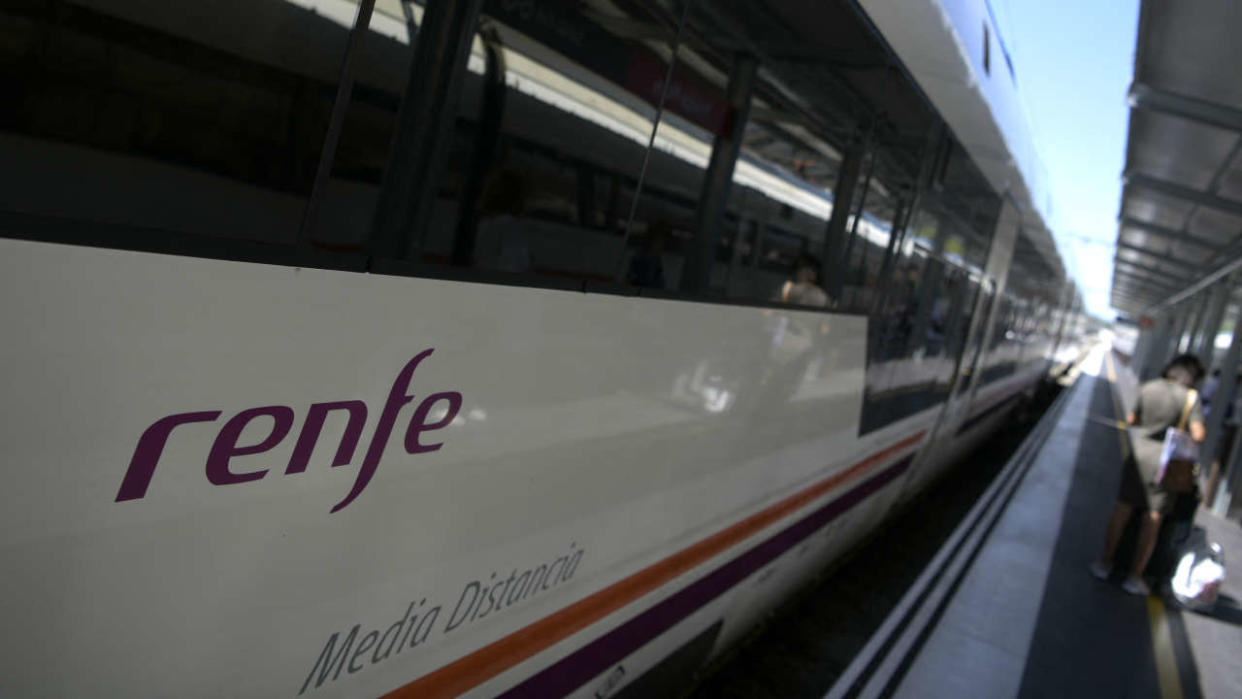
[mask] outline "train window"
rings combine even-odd
[[[955,376],[962,361],[975,361],[966,341],[971,331],[993,230],[1000,208],[1000,198],[991,193],[982,177],[959,148],[936,149],[949,155],[939,168],[938,187],[924,187],[908,224],[898,226],[887,275],[876,287],[869,330],[866,396],[863,413],[863,431],[874,429],[929,407],[945,397],[955,384]],[[886,204],[886,211],[898,211],[898,205]]]
[[[980,382],[987,383],[1012,374],[1021,365],[1025,352],[1026,339],[1025,322],[1026,300],[1012,289],[1007,289],[1001,298],[996,317],[996,323]],[[1011,272],[1010,279],[1015,280],[1015,274]]]
[[[880,287],[880,276],[884,271],[884,263],[893,239],[894,218],[901,215],[901,202],[897,195],[897,188],[884,169],[881,152],[873,152],[864,182],[858,194],[853,213],[848,222],[849,233],[844,250],[844,282],[840,308],[868,314],[876,304]]]
[[[1061,319],[1065,317],[1060,295],[1064,290],[1057,288],[1045,288],[1039,281],[1055,276],[1041,256],[1020,238],[1016,247],[1008,278],[1008,287],[999,301],[990,343],[984,360],[981,381],[986,383],[1008,376],[1037,362],[1051,350],[1061,330]]]
[[[0,208],[84,231],[76,241],[242,259],[258,257],[299,265],[308,251],[375,271],[654,295],[675,294],[871,314],[873,357],[922,361],[953,354],[968,323],[979,262],[970,255],[991,229],[977,211],[989,209],[987,186],[959,149],[938,147],[934,178],[919,163],[939,119],[904,75],[886,66],[848,71],[808,65],[804,57],[765,56],[762,71],[739,39],[745,7],[718,12],[644,0],[608,8],[558,0],[518,3],[484,0],[479,16],[444,19],[455,5],[391,0],[224,0],[188,10],[132,0],[31,1],[1,10],[0,75],[8,97],[0,108],[0,166],[9,175]],[[442,30],[456,37],[457,58],[419,53],[418,36]],[[869,43],[846,12],[834,42]],[[114,242],[117,228],[132,231],[138,243]]]
[[[746,128],[727,207],[739,220],[753,223],[734,237],[726,230],[724,245],[712,273],[713,286],[731,298],[826,308],[829,300],[819,279],[827,230],[830,190],[841,163],[835,152],[809,131],[791,132],[761,117]],[[766,113],[767,103],[760,101],[757,106]]]
[[[976,322],[969,325],[969,329],[963,331],[963,341],[958,372],[959,379],[970,382],[977,373],[982,371],[984,363],[983,358],[986,347],[984,341],[988,328],[987,319],[991,317],[991,313],[996,300],[995,285],[991,280],[982,277],[976,278],[972,275],[971,280]],[[971,384],[963,383],[964,388]]]
[[[359,32],[349,60],[349,90],[340,92],[339,119],[333,134],[335,147],[324,153],[330,159],[321,164],[306,219],[305,242],[316,250],[364,252],[374,224],[376,199],[392,146],[397,116],[413,54],[413,43],[424,14],[423,7],[407,2],[377,2],[370,16],[366,18],[366,30]],[[447,147],[450,153],[461,154],[464,147],[458,139],[452,139]],[[341,14],[356,17],[359,0],[348,0],[349,11]]]
[[[0,193],[0,210],[35,220],[89,243],[105,229],[162,241],[183,234],[287,244],[294,242],[315,173],[351,18],[317,13],[285,0],[236,0],[191,4],[93,0],[75,3],[34,0],[0,7],[0,76],[5,97],[0,103],[0,165],[6,185]]]
[[[711,129],[722,128],[723,100],[719,77],[685,44],[674,48],[678,18],[658,8],[637,8],[635,17],[609,16],[573,3],[525,3],[485,2],[445,136],[441,161],[427,166],[434,180],[429,204],[395,249],[385,253],[418,265],[454,265],[481,279],[552,286],[618,283],[657,290],[677,289],[705,164],[711,152]],[[338,195],[326,199],[315,229],[315,240],[334,245],[364,242],[367,233],[349,222],[375,220],[380,190],[386,186],[389,150],[377,146],[397,138],[395,105],[360,92],[354,98],[332,172]],[[641,22],[654,29],[637,40],[626,31]],[[661,90],[671,60],[675,64],[669,91]],[[651,135],[658,114],[660,129]],[[399,72],[397,62],[387,72]]]

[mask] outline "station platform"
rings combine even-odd
[[[1102,345],[1081,364],[1082,373],[1058,400],[1043,431],[1030,438],[1025,461],[997,478],[996,492],[948,543],[829,692],[828,697],[1158,697],[1162,699],[1242,696],[1242,572],[1226,579],[1219,602],[1211,613],[1197,613],[1169,607],[1157,594],[1146,598],[1128,594],[1120,588],[1121,574],[1104,583],[1090,576],[1087,565],[1098,556],[1121,476],[1124,432],[1117,428],[1138,389],[1131,373]],[[1242,561],[1242,530],[1237,521],[1218,518],[1200,507],[1195,519],[1224,550],[1227,568],[1232,560]]]

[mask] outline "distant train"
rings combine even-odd
[[[7,457],[0,548],[6,562],[1,695],[650,696],[683,681],[1000,427],[1008,411],[1078,345],[1084,328],[1079,297],[1039,224],[1030,184],[1003,185],[958,135],[985,119],[1006,119],[959,105],[942,118],[899,44],[857,3],[484,0],[224,0],[194,4],[120,0],[28,0],[0,8],[0,259],[6,376],[0,436]],[[911,13],[943,10],[952,21],[928,30],[945,48],[983,16],[982,53],[958,77],[1007,80],[984,3],[918,0]]]

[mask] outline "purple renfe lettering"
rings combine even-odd
[[[430,347],[412,358],[399,373],[390,390],[388,398],[382,411],[371,443],[361,465],[355,482],[351,490],[344,499],[331,509],[332,514],[339,511],[352,502],[365,488],[375,473],[390,436],[398,413],[407,404],[413,400],[413,395],[406,395],[413,374],[420,362],[433,353],[434,349]]]
[[[227,422],[218,434],[209,454],[206,465],[206,475],[209,481],[215,485],[226,485],[261,479],[266,475],[267,469],[241,474],[232,473],[229,469],[229,461],[233,456],[249,455],[265,452],[277,445],[289,432],[293,424],[294,414],[293,410],[286,406],[266,406],[241,411]],[[237,441],[246,425],[252,420],[263,416],[271,416],[274,421],[271,433],[255,446],[237,447]]]
[[[406,451],[411,454],[429,452],[438,450],[442,447],[443,443],[424,445],[419,442],[419,436],[422,432],[440,429],[450,424],[459,411],[462,404],[462,394],[450,391],[432,394],[422,401],[415,411],[407,430],[404,442]],[[448,406],[444,417],[434,423],[428,424],[426,419],[431,407],[440,400],[448,400]]]
[[[367,407],[361,400],[349,400],[312,404],[298,440],[285,473],[290,474],[304,472],[323,427],[327,413],[331,411],[343,409],[349,412],[349,420],[340,444],[331,465],[335,467],[347,464],[351,461],[361,435],[367,416]]]
[[[171,415],[160,419],[145,430],[139,441],[117,495],[115,502],[144,498],[156,466],[172,430],[178,425],[195,422],[213,422],[221,415],[221,411],[202,411]]]
[[[243,483],[264,478],[270,469],[265,468],[242,473],[232,471],[229,464],[234,457],[258,454],[271,450],[288,437],[296,415],[289,406],[273,405],[242,410],[228,420],[216,436],[206,460],[205,473],[208,481],[217,486]],[[348,420],[332,461],[333,468],[352,462],[368,417],[368,407],[361,399],[312,403],[285,470],[286,475],[306,472],[329,412],[342,410],[348,413]],[[369,484],[386,449],[399,412],[415,398],[409,391],[413,376],[420,363],[435,351],[429,348],[411,358],[399,372],[391,387],[350,492],[330,510],[335,513],[353,502]],[[222,415],[221,411],[201,411],[175,414],[160,419],[146,429],[140,438],[116,497],[116,502],[144,498],[158,462],[173,429],[182,424],[197,422],[214,422]],[[416,408],[406,430],[404,445],[409,454],[432,452],[442,449],[444,442],[424,443],[420,441],[425,433],[446,428],[457,416],[463,404],[463,395],[455,390],[429,394]],[[238,443],[251,421],[268,416],[273,420],[270,431],[256,444],[241,447]],[[432,409],[442,403],[446,403],[443,415],[429,422]]]

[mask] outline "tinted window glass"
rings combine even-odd
[[[832,207],[830,197],[840,160],[819,152],[826,150],[823,137],[804,131],[794,134],[761,120],[746,128],[743,153],[737,166],[728,207],[731,217],[739,219],[739,227],[725,226],[724,245],[730,248],[735,234],[741,242],[737,253],[719,258],[712,279],[730,298],[821,308],[829,307],[819,278],[826,237],[827,220]]]
[[[845,252],[845,276],[841,307],[848,310],[866,313],[871,312],[879,298],[879,280],[891,239],[894,220],[900,213],[901,199],[896,195],[905,188],[899,179],[886,170],[880,153],[873,150],[867,169],[867,174],[854,204],[854,211],[848,222],[849,232]]]
[[[690,47],[679,50],[671,89],[650,154],[647,149],[676,32],[635,41],[579,4],[486,2],[444,140],[444,152],[424,217],[405,236],[395,255],[414,265],[453,265],[493,280],[560,286],[618,282],[662,291],[676,287],[714,126],[719,127],[722,93],[717,74],[689,63]],[[354,98],[341,147],[331,170],[338,195],[325,202],[324,219],[315,231],[317,240],[351,242],[355,229],[350,222],[374,219],[379,192],[393,163],[379,144],[394,139],[395,107],[359,94]],[[398,52],[392,51],[389,72],[400,72]]]
[[[106,224],[144,231],[153,237],[173,232],[291,244],[300,223],[327,124],[350,17],[334,19],[283,0],[230,0],[193,4],[106,0],[75,3],[29,0],[0,8],[0,71],[5,99],[0,102],[0,161],[6,186],[0,194],[0,208],[62,227]]]
[[[874,296],[868,342],[869,351],[863,419],[864,433],[921,411],[945,399],[955,385],[974,319],[978,296],[1000,202],[961,150],[950,143],[936,150],[930,167],[924,163],[925,180],[919,192],[915,211],[904,227],[898,226],[888,270],[883,269]],[[897,212],[900,207],[890,203],[883,210]]]

